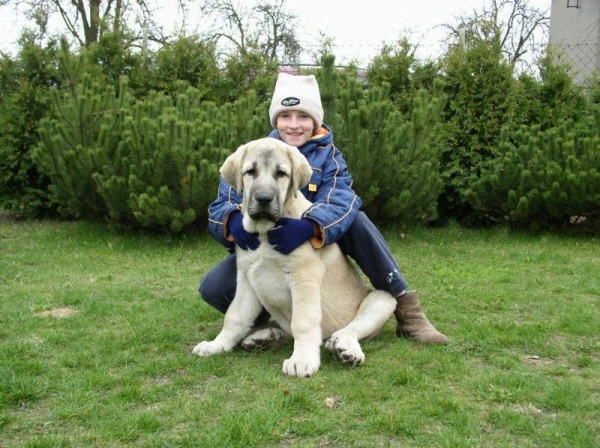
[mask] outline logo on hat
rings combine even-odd
[[[297,98],[293,97],[290,97],[286,98],[281,101],[281,105],[288,107],[293,106],[300,104],[300,100]]]

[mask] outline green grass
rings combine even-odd
[[[123,234],[87,223],[1,223],[0,228],[0,447],[135,446],[432,446],[436,447],[509,446],[600,447],[600,245],[598,239],[544,234],[529,235],[502,229],[475,231],[454,227],[385,233],[412,286],[418,289],[430,320],[452,340],[446,347],[424,347],[394,336],[394,321],[390,320],[380,338],[363,344],[368,361],[361,368],[348,369],[323,350],[321,371],[309,380],[285,377],[280,364],[292,353],[290,343],[271,351],[249,353],[242,350],[207,359],[192,356],[191,350],[198,341],[217,336],[223,317],[201,301],[196,291],[199,277],[226,253],[206,236],[166,237]],[[77,312],[59,319],[42,313],[64,308]]]

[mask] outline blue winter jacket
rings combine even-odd
[[[333,133],[329,127],[323,125],[325,135],[318,134],[314,136],[299,149],[309,162],[313,171],[309,184],[300,190],[313,205],[302,216],[318,223],[321,229],[321,239],[312,239],[311,243],[318,248],[336,242],[346,231],[354,221],[361,205],[361,200],[352,189],[352,179],[348,171],[346,163],[341,153],[333,144]],[[225,226],[229,215],[232,211],[241,209],[242,198],[235,189],[221,178],[219,186],[218,197],[209,207],[209,231],[215,239],[231,250],[234,246],[234,242],[227,239]],[[270,132],[269,137],[281,139],[278,130]]]

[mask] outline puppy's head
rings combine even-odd
[[[226,182],[235,187],[239,194],[243,194],[242,210],[244,217],[244,227],[251,232],[265,232],[273,227],[276,220],[282,216],[285,202],[291,197],[296,197],[299,189],[307,184],[312,173],[312,169],[304,156],[300,153],[298,149],[283,142],[272,138],[265,138],[249,142],[241,146],[231,155],[227,158],[220,170],[222,176]]]

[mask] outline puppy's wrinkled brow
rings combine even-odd
[[[273,150],[269,150],[262,153],[260,155],[260,161],[264,164],[268,166],[273,158],[274,158],[274,152]]]

